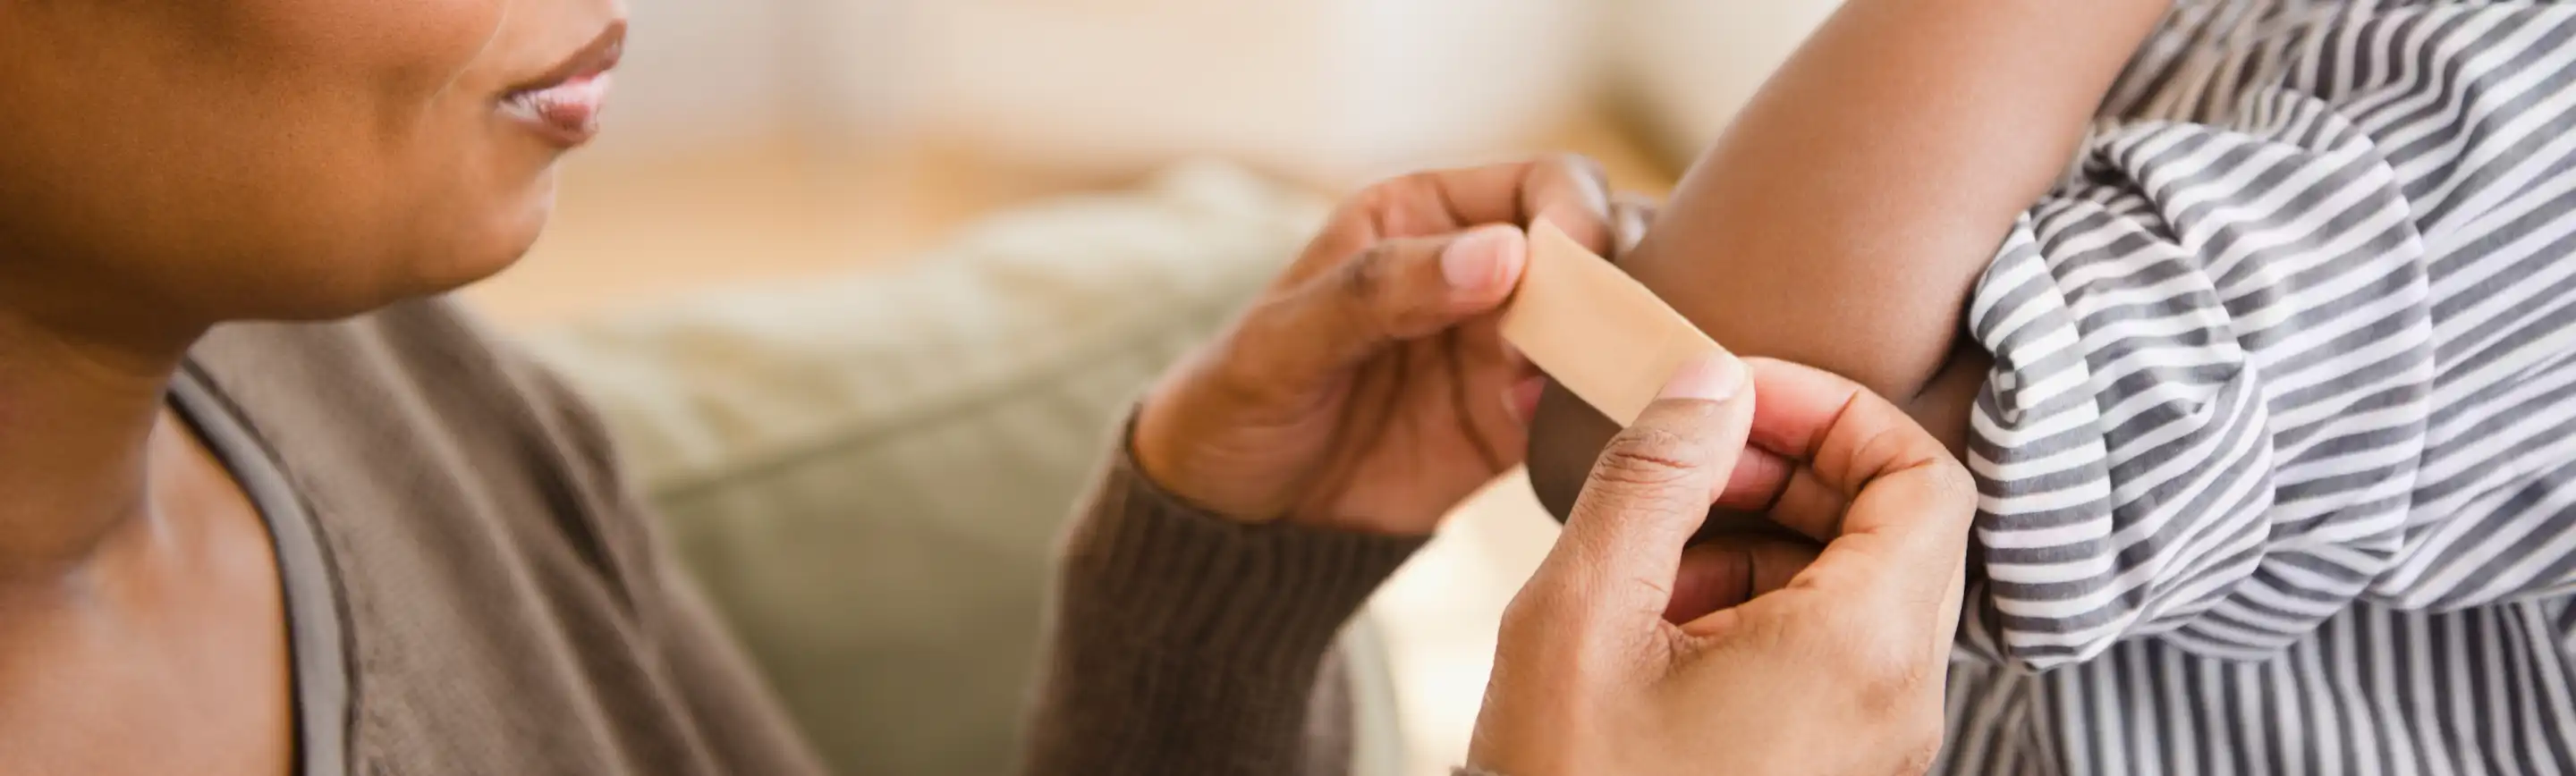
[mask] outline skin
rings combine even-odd
[[[1942,741],[1942,677],[1960,607],[1974,482],[1934,436],[1860,384],[1808,366],[1719,355],[1684,368],[1637,424],[1613,440],[1590,475],[1565,534],[1507,612],[1470,763],[1511,776],[1611,773],[1920,774]],[[1545,216],[1599,251],[1625,231],[1585,165],[1541,163],[1413,175],[1369,189],[1346,204],[1293,267],[1228,331],[1168,375],[1143,406],[1131,445],[1143,473],[1173,496],[1237,521],[1420,536],[1515,461],[1498,444],[1521,434],[1529,369],[1494,337],[1494,318],[1527,261],[1522,222]],[[1737,535],[1683,549],[1712,505],[1751,510],[1821,541]]]
[[[1282,521],[1388,535],[1428,535],[1459,502],[1519,463],[1526,441],[1522,418],[1507,400],[1536,373],[1499,338],[1497,315],[1527,264],[1527,243],[1521,224],[1545,217],[1597,251],[1613,244],[1609,196],[1598,165],[1575,156],[1521,163],[1420,173],[1369,186],[1341,205],[1295,263],[1223,334],[1170,371],[1141,406],[1132,444],[1141,471],[1174,496],[1218,514],[1250,522]]]
[[[623,26],[614,0],[441,0],[425,3],[354,3],[343,0],[0,0],[0,116],[39,118],[0,122],[0,494],[0,714],[0,746],[13,773],[282,774],[294,759],[285,625],[270,540],[238,485],[163,400],[189,344],[222,320],[335,318],[455,287],[506,268],[534,241],[552,200],[554,162],[571,144],[501,115],[502,97]],[[1417,536],[1518,458],[1530,372],[1491,331],[1528,255],[1520,225],[1545,216],[1599,251],[1611,250],[1614,213],[1591,165],[1562,159],[1408,176],[1358,194],[1236,326],[1160,383],[1140,411],[1132,445],[1145,474],[1176,496],[1237,519]],[[1558,634],[1600,632],[1585,606],[1517,615],[1514,666],[1569,653],[1539,643]],[[1594,525],[1676,514],[1610,485]],[[1671,433],[1694,444],[1749,437],[1676,426]],[[1518,702],[1486,715],[1505,722],[1541,710]],[[1506,679],[1497,685],[1514,694],[1555,689]],[[1583,586],[1622,606],[1628,591]],[[1692,466],[1703,497],[1715,478]]]
[[[2122,66],[2168,8],[2167,0],[2062,3],[2045,0],[1849,0],[1781,68],[1688,174],[1635,250],[1618,258],[1620,265],[1732,351],[1813,365],[1845,376],[1902,407],[1956,452],[1965,444],[1969,408],[1989,366],[1983,352],[1962,336],[1967,295],[2018,214],[2043,195],[2070,160],[2090,118]],[[1550,388],[1539,403],[1531,431],[1530,474],[1543,502],[1560,517],[1568,514],[1592,461],[1618,428],[1569,394]],[[1778,532],[1775,525],[1739,512],[1713,514],[1711,531]]]
[[[1745,774],[1749,776],[1877,776],[1925,772],[1943,740],[1943,680],[1959,610],[1975,486],[1965,469],[1901,409],[1847,379],[1785,362],[1720,357],[1683,369],[1634,425],[1614,437],[1580,494],[1564,535],[1505,612],[1492,680],[1471,742],[1470,763],[1498,774]],[[1765,511],[1768,517],[1827,543],[1738,535],[1685,548],[1712,504]],[[1746,470],[1740,462],[1756,452],[1787,463],[1787,468]]]
[[[286,638],[275,562],[264,527],[236,484],[162,399],[185,350],[213,324],[231,319],[329,319],[452,288],[507,267],[534,241],[553,200],[553,164],[569,145],[498,114],[499,100],[623,25],[618,0],[443,0],[427,3],[260,0],[167,3],[126,0],[0,1],[0,116],[0,192],[0,494],[0,639],[0,742],[12,772],[281,774],[293,759]]]

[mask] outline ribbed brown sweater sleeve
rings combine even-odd
[[[1139,475],[1122,445],[1067,537],[1047,627],[1049,642],[1036,697],[1025,767],[1030,774],[1141,774],[1248,775],[1341,773],[1350,761],[1348,719],[1310,719],[1310,713],[1338,713],[1343,704],[1310,703],[1337,633],[1371,594],[1424,540],[1317,530],[1281,524],[1249,525],[1204,514],[1166,495]]]

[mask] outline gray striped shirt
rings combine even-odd
[[[1952,735],[1941,770],[1961,774],[2576,774],[2576,435],[2576,7],[2538,2],[2184,2],[2122,76],[2067,181],[2020,220],[1975,292],[1968,324],[1997,362],[1974,413],[1970,461],[1984,491],[1975,534],[1982,560],[1949,689]]]

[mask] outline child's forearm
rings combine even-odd
[[[1733,350],[1806,362],[1839,372],[1899,401],[1924,392],[1951,353],[1968,292],[2017,215],[2044,194],[2071,158],[2092,113],[2127,59],[2169,6],[2164,0],[1850,0],[1778,71],[1686,178],[1646,239],[1621,265]]]

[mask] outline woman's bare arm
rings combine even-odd
[[[1956,349],[1966,297],[2016,216],[2044,194],[2069,161],[2095,108],[2131,54],[2169,7],[2168,0],[1850,0],[1777,72],[1685,179],[1642,243],[1619,263],[1721,342],[1740,353],[1800,361],[1845,375],[1913,409],[1947,441],[1957,444],[1975,380],[1942,373]],[[1552,505],[1564,506],[1610,428],[1567,397],[1552,393],[1537,418],[1531,453],[1532,474]]]

